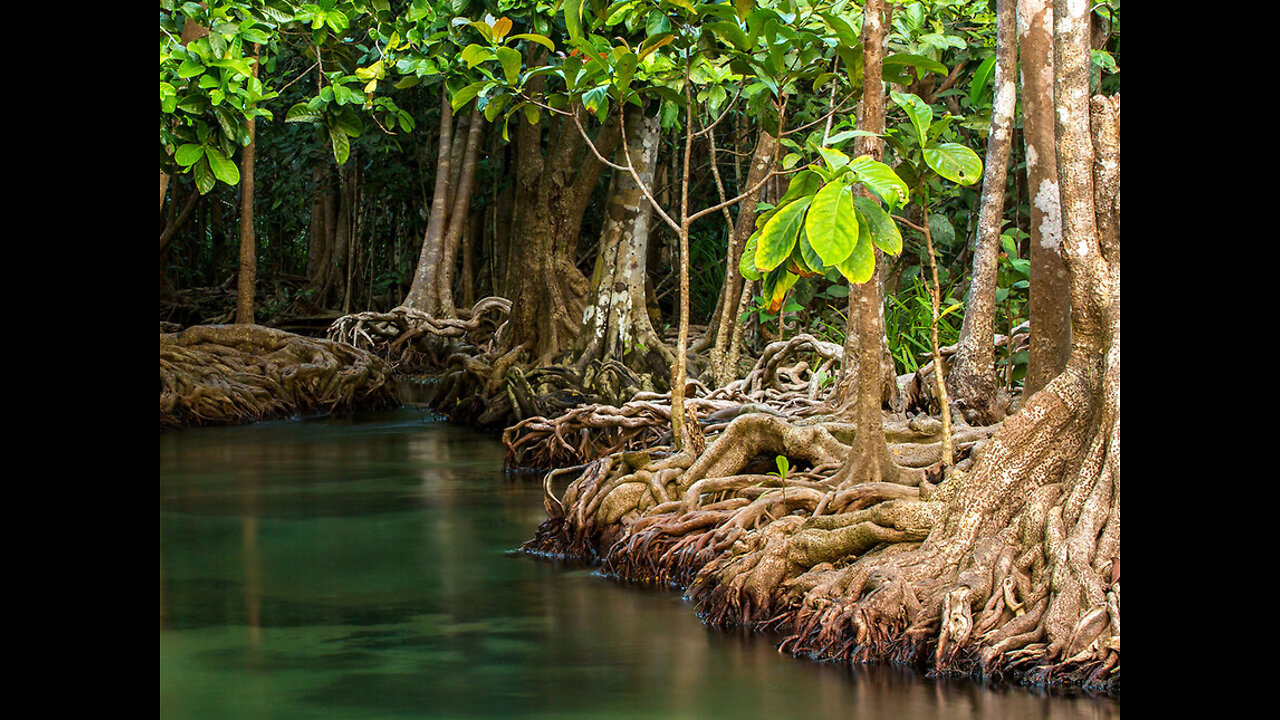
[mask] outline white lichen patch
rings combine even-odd
[[[1035,207],[1044,215],[1039,228],[1041,247],[1060,253],[1062,240],[1060,196],[1058,183],[1054,180],[1047,180],[1041,184],[1033,201]]]

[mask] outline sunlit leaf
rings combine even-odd
[[[762,228],[757,242],[756,259],[756,267],[761,270],[772,270],[782,263],[790,254],[797,240],[797,236],[803,224],[804,215],[812,199],[806,197],[795,201],[779,209]]]
[[[814,195],[804,226],[809,243],[826,266],[835,266],[849,256],[858,240],[858,223],[851,200],[853,190],[847,185],[837,180],[828,183]]]
[[[943,177],[962,185],[969,185],[981,180],[983,169],[982,161],[974,151],[967,147],[954,143],[945,143],[924,148],[924,158],[929,167]]]

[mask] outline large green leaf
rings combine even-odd
[[[237,185],[240,179],[239,170],[235,163],[218,149],[213,147],[205,147],[205,154],[208,159],[210,168],[217,179],[229,185]]]
[[[466,46],[459,55],[460,59],[467,63],[468,68],[473,68],[483,62],[493,58],[494,54],[492,50],[483,46],[474,43]]]
[[[807,232],[802,230],[799,239],[799,250],[805,265],[816,272],[822,273],[827,267],[814,250],[809,240]]]
[[[853,171],[855,178],[892,207],[900,207],[906,204],[909,198],[909,187],[889,166],[881,162],[873,160],[870,156],[864,155],[850,162],[849,167]]]
[[[581,19],[583,0],[565,0],[564,9],[566,28],[571,40],[578,40],[581,36]]]
[[[814,195],[804,226],[808,241],[825,266],[837,265],[851,254],[858,240],[859,225],[852,202],[852,188],[837,180],[828,183]]]
[[[954,143],[945,143],[924,148],[924,161],[942,177],[962,185],[969,185],[981,180],[983,169],[982,161],[974,151],[962,145]]]
[[[867,225],[874,244],[887,254],[896,255],[902,251],[903,242],[900,230],[889,214],[875,202],[868,198],[859,196],[852,199],[857,210],[860,224]]]
[[[193,165],[199,161],[204,154],[204,146],[197,144],[188,143],[180,146],[175,153],[175,159],[178,164],[187,167]]]
[[[517,82],[522,62],[521,55],[519,51],[513,48],[505,47],[500,47],[495,50],[498,59],[503,69],[505,77],[508,83],[513,85]]]
[[[762,296],[767,304],[769,313],[777,313],[782,307],[786,294],[797,281],[799,277],[782,268],[778,268],[766,276],[762,284]]]
[[[851,283],[860,284],[867,282],[874,275],[875,265],[874,247],[867,224],[862,224],[859,228],[858,241],[852,253],[842,262],[836,266],[838,271]]]
[[[803,224],[804,215],[810,204],[812,198],[802,198],[781,208],[772,216],[759,233],[756,252],[756,267],[760,270],[772,270],[782,263],[790,254],[797,240],[797,236]]]

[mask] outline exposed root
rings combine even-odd
[[[391,367],[374,355],[342,343],[306,337],[257,325],[225,325],[221,326],[195,326],[175,334],[160,334],[160,425],[162,429],[198,425],[240,423],[304,413],[348,412],[394,406],[399,402],[394,384],[390,382]]]
[[[344,316],[334,321],[327,331],[328,338],[372,352],[388,360],[401,370],[418,371],[440,367],[441,358],[449,355],[455,343],[441,341],[466,339],[473,346],[485,348],[486,353],[491,352],[500,330],[499,321],[510,313],[511,301],[497,296],[480,299],[470,310],[460,310],[456,318],[445,317],[437,318],[417,309],[400,306],[386,312],[365,312]]]

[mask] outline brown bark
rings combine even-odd
[[[561,118],[551,123],[550,144],[544,153],[541,126],[522,121],[517,132],[515,206],[521,237],[514,241],[509,276],[514,287],[513,310],[503,341],[503,352],[526,347],[535,365],[547,365],[569,348],[579,334],[589,283],[574,264],[581,222],[603,164],[588,150],[572,120]],[[619,139],[616,115],[602,126],[593,143],[603,157],[611,155]],[[543,78],[534,78],[532,91],[537,92]]]
[[[625,171],[614,171],[590,292],[583,316],[583,332],[577,343],[576,368],[581,375],[590,362],[616,360],[641,373],[649,373],[665,385],[664,372],[674,357],[653,329],[647,310],[645,290],[647,249],[652,208],[638,184],[652,186],[659,142],[657,117],[646,117],[640,108],[629,107],[625,118],[631,167],[637,170],[638,179]],[[620,388],[614,388],[604,398],[619,405],[630,399],[630,392],[623,394]]]
[[[714,337],[714,345],[711,351],[711,367],[716,386],[723,386],[736,376],[736,362],[730,363],[729,344],[738,325],[739,307],[743,292],[744,281],[739,270],[741,255],[748,239],[755,229],[756,206],[760,198],[761,189],[740,201],[738,216],[733,226],[728,250],[726,272],[714,324],[708,328],[708,336]],[[745,188],[755,187],[772,168],[775,155],[776,140],[766,131],[761,129],[748,171]]]
[[[1016,45],[1014,0],[998,0],[996,62],[993,84],[994,94],[972,268],[966,308],[956,354],[946,377],[951,400],[971,425],[984,425],[1000,420],[1004,412],[995,406],[997,386],[994,349],[997,273],[1007,172],[1012,140],[1012,123],[1016,98]]]
[[[1023,391],[1024,397],[1029,397],[1042,388],[1065,367],[1070,353],[1070,299],[1067,268],[1062,255],[1061,215],[1055,155],[1053,65],[1053,8],[1048,0],[1019,0],[1017,10],[1022,73],[1023,135],[1026,147],[1028,195],[1031,201],[1029,318],[1031,328],[1028,365]]]
[[[428,223],[411,287],[403,303],[407,307],[434,314],[439,312],[439,274],[444,255],[443,241],[448,219],[453,139],[453,117],[452,108],[446,90],[442,89],[437,161],[435,182]]]
[[[239,270],[235,322],[239,324],[254,324],[254,297],[257,277],[256,248],[254,229],[254,174],[256,118],[250,116],[247,120],[249,142],[242,150],[240,173],[241,183]],[[253,57],[253,75],[257,78],[258,66],[256,52]]]

